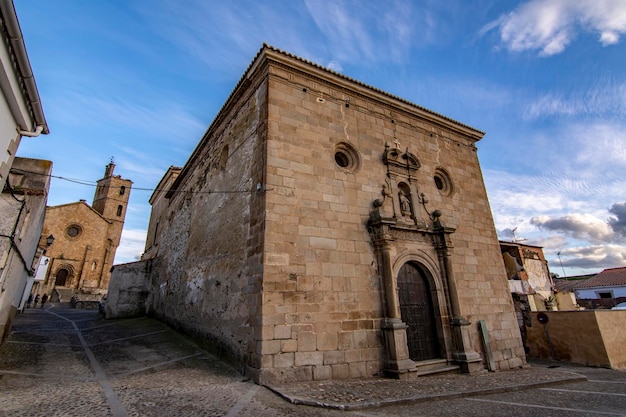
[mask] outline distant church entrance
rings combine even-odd
[[[55,286],[64,286],[66,285],[66,281],[69,274],[68,270],[63,268],[63,269],[58,270],[56,275]]]
[[[410,358],[415,361],[419,361],[440,358],[440,354],[429,284],[425,275],[418,267],[410,263],[405,263],[400,270],[397,281],[401,314],[402,321],[408,325],[407,334],[409,353]]]

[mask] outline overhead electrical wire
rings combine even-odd
[[[200,194],[217,194],[240,193],[264,192],[269,190],[268,189],[256,187],[250,190],[218,190],[198,191],[176,190],[152,188],[135,187],[130,188],[135,191],[150,191],[154,192],[156,191],[167,192],[171,191],[175,193]],[[12,172],[27,174],[44,176],[70,182],[92,187],[96,187],[98,186],[97,182],[87,180],[68,178],[49,174],[45,174],[19,169],[12,169]],[[123,186],[113,186],[109,185],[110,188],[120,188]]]

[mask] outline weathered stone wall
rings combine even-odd
[[[379,321],[382,316],[382,299],[376,259],[366,227],[373,200],[380,197],[387,170],[381,160],[386,143],[415,154],[422,165],[417,174],[418,191],[427,197],[429,210],[441,209],[444,225],[457,228],[453,236],[453,267],[459,293],[462,314],[476,324],[481,318],[487,321],[498,370],[524,366],[525,357],[474,143],[476,139],[410,113],[400,101],[395,107],[367,97],[353,84],[354,91],[278,67],[272,67],[269,89],[268,170],[267,185],[267,204],[262,337],[256,352],[261,356],[262,379],[321,379],[371,376],[381,370],[383,358]],[[395,275],[405,261],[418,260],[436,274],[441,274],[439,262],[432,244],[419,246],[397,239],[391,253]],[[335,150],[344,142],[358,151],[361,167],[351,172],[338,166],[334,158]],[[419,217],[428,221],[428,214],[414,196],[412,203]],[[474,324],[471,328],[474,349],[480,352],[479,332]],[[444,174],[449,182],[441,191],[433,179]]]
[[[148,300],[151,290],[151,272],[158,261],[151,260],[115,265],[112,272],[105,305],[105,317],[109,319],[114,318],[122,318],[145,315],[147,312]]]
[[[238,87],[239,96],[225,107],[207,133],[173,186],[178,191],[168,195],[169,206],[158,237],[160,266],[153,270],[153,292],[149,312],[185,332],[213,342],[241,361],[247,361],[254,348],[255,331],[261,312],[258,298],[261,289],[264,190],[257,190],[257,184],[263,184],[264,142],[266,119],[266,85],[261,77],[254,81]]]
[[[269,59],[255,59],[172,186],[166,218],[158,232],[160,267],[153,270],[151,313],[185,331],[217,342],[245,363],[254,378],[264,384],[274,381],[364,377],[381,372],[385,358],[380,327],[385,314],[379,258],[374,249],[368,227],[373,200],[380,198],[390,169],[381,161],[386,145],[415,155],[421,165],[406,178],[412,220],[400,213],[399,195],[391,195],[393,216],[423,228],[432,227],[430,213],[439,208],[445,226],[456,229],[451,236],[451,267],[458,296],[458,315],[470,320],[468,350],[481,351],[477,322],[486,320],[497,369],[508,369],[525,365],[525,356],[475,147],[482,133],[449,119],[311,65],[273,52]],[[449,303],[442,262],[427,232],[421,241],[414,229],[406,235],[396,231],[389,252],[394,278],[406,262],[418,263],[431,278],[440,326],[438,333],[445,359],[452,359]],[[429,202],[419,199],[422,192]]]
[[[537,313],[532,313],[532,326],[527,327],[527,344],[530,350],[529,356],[551,359],[553,351],[555,359],[592,366],[610,367],[614,369],[626,369],[626,331],[623,324],[626,319],[626,311],[622,310],[607,311],[597,310],[588,310],[584,311],[569,311],[541,312],[547,315],[549,321],[545,326],[537,320]],[[548,335],[552,346],[552,351],[548,342]]]
[[[42,252],[38,248],[39,239],[43,224],[50,182],[50,176],[52,169],[52,161],[16,157],[13,161],[9,182],[13,190],[13,195],[5,189],[0,196],[0,263],[0,343],[8,336],[13,318],[16,313],[24,294],[31,286],[34,278],[33,273]]]
[[[149,200],[151,207],[150,219],[147,232],[145,250],[141,257],[142,260],[154,258],[158,256],[159,248],[160,229],[166,221],[168,214],[169,201],[165,197],[169,188],[178,176],[182,168],[170,166]]]

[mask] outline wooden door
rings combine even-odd
[[[55,286],[65,286],[66,284],[66,280],[69,274],[67,270],[68,269],[60,269],[57,273],[55,282]]]
[[[429,285],[424,273],[415,265],[408,263],[402,266],[397,279],[401,314],[402,321],[408,325],[407,338],[410,358],[415,361],[421,361],[440,357],[440,353]]]

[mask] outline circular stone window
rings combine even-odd
[[[335,146],[334,155],[334,160],[337,165],[343,169],[353,173],[358,171],[360,168],[361,162],[359,154],[357,150],[351,145],[342,141]]]
[[[449,195],[453,193],[454,189],[453,184],[447,171],[441,168],[436,168],[434,175],[434,182],[437,188],[441,193],[445,195]]]
[[[82,227],[76,224],[73,224],[67,227],[66,231],[67,235],[71,238],[75,238],[79,236],[82,232]]]

